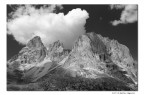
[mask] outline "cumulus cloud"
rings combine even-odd
[[[8,30],[8,34],[13,36],[17,42],[18,41],[21,44],[25,44],[31,39],[35,36],[40,36],[45,46],[46,46],[55,41],[59,40],[64,43],[64,47],[67,48],[71,48],[75,40],[81,35],[85,33],[85,28],[84,26],[86,22],[86,19],[89,18],[89,15],[86,10],[82,10],[79,8],[69,11],[65,16],[64,13],[54,13],[54,9],[55,11],[57,6],[60,9],[64,8],[60,5],[43,6],[39,8],[39,9],[34,6],[28,5],[24,6],[21,6],[17,7],[16,11],[12,12],[11,15],[12,18],[8,20],[7,26]]]
[[[133,5],[129,4],[131,5],[112,5],[110,6],[112,10],[113,9],[123,9],[122,14],[121,12],[121,16],[119,20],[115,20],[111,22],[113,26],[114,25],[115,26],[119,24],[123,24],[132,23],[136,22],[138,17],[137,18],[138,11],[137,13],[138,9],[137,5]]]

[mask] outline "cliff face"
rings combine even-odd
[[[21,76],[20,79],[29,79],[29,81],[35,81],[40,78],[47,74],[49,70],[53,64],[51,63],[55,63],[59,64],[60,61],[67,55],[68,55],[68,51],[64,50],[63,48],[63,44],[58,41],[49,45],[49,47],[45,47],[42,42],[40,37],[37,36],[33,38],[27,43],[26,47],[22,48],[22,50],[15,56],[8,61],[8,71],[9,75],[11,73],[12,75]]]
[[[65,63],[64,68],[66,68],[68,69],[72,76],[80,76],[88,78],[106,77],[110,77],[118,79],[127,83],[136,83],[137,85],[137,80],[136,71],[134,68],[134,61],[132,57],[129,52],[129,49],[125,46],[121,44],[120,45],[117,41],[108,39],[109,38],[105,38],[97,34],[93,33],[88,33],[84,35],[83,35],[76,41],[74,46],[71,52],[70,52],[68,60]]]
[[[46,48],[41,41],[40,37],[37,36],[35,37],[29,41],[27,45],[25,46],[27,47],[22,48],[22,49],[14,60],[9,60],[8,62],[9,68],[12,68],[14,70],[15,69],[23,71],[27,70],[34,66],[35,66],[41,62],[43,61],[46,56],[47,51]]]
[[[61,61],[68,55],[69,51],[65,49],[64,48],[63,43],[59,42],[61,41],[58,41],[54,42],[52,45],[51,43],[47,49],[48,49],[47,55],[49,59],[50,57],[50,60],[54,61],[58,63]]]
[[[65,70],[65,72],[74,77],[79,76],[83,77],[84,78],[90,78],[94,79],[104,77],[108,77],[117,79],[126,83],[137,84],[137,69],[135,69],[135,62],[130,53],[128,48],[124,45],[120,44],[115,40],[111,40],[95,33],[88,33],[79,37],[76,41],[71,51],[69,50],[64,49],[63,44],[59,41],[57,41],[51,44],[47,47],[45,47],[41,41],[40,37],[37,36],[30,40],[26,46],[19,52],[20,53],[8,61],[8,71],[18,71],[22,72],[22,78],[26,78],[30,76],[32,81],[37,81],[35,80],[39,79],[48,73],[50,68],[52,68],[52,65],[55,63],[60,66]]]

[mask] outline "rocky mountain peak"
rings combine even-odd
[[[36,36],[30,40],[27,44],[25,48],[24,46],[21,51],[20,51],[18,55],[13,61],[9,61],[8,64],[10,64],[10,66],[13,70],[17,69],[16,70],[24,71],[29,69],[35,66],[41,62],[43,61],[46,56],[47,51],[45,46],[43,44],[40,37],[38,36]],[[17,66],[14,65],[17,64]]]
[[[47,55],[52,61],[56,61],[58,64],[62,59],[63,61],[63,57],[64,58],[68,55],[69,51],[65,49],[64,48],[63,43],[58,40],[58,41],[55,42],[49,45]]]
[[[57,41],[51,44],[46,48],[43,44],[40,37],[37,36],[30,40],[26,46],[19,52],[18,56],[15,57],[13,61],[10,61],[10,66],[8,66],[14,70],[16,69],[20,71],[29,71],[25,74],[28,75],[35,75],[36,78],[38,75],[40,79],[41,77],[39,76],[44,76],[47,72],[51,66],[52,62],[56,62],[57,65],[61,65],[61,66],[65,71],[66,72],[71,74],[68,74],[74,77],[79,76],[80,76],[84,78],[92,78],[94,79],[104,77],[109,77],[114,78],[127,83],[137,83],[137,72],[136,65],[131,55],[129,50],[126,46],[119,43],[118,41],[114,40],[110,40],[109,38],[103,37],[101,35],[91,32],[93,33],[87,33],[83,35],[80,36],[76,41],[72,49],[73,50],[68,50],[64,49],[63,43],[59,41]],[[46,64],[46,66],[44,65],[40,69],[40,66],[38,70],[37,65],[41,64]],[[45,72],[43,74],[37,72],[43,71]],[[38,73],[35,73],[37,74],[30,72],[32,71],[34,71]],[[51,61],[50,66],[48,60],[50,60]],[[37,77],[36,79],[32,78],[37,81]]]
[[[91,41],[90,45],[91,44],[92,51],[95,53],[102,54],[106,54],[107,52],[106,51],[106,47],[102,41],[100,39],[96,33],[92,32],[93,33],[87,33],[87,35]]]
[[[40,37],[38,36],[36,36],[30,40],[27,44],[27,47],[31,48],[35,48],[42,47],[44,46],[42,42]]]
[[[136,73],[134,68],[133,63],[134,62],[132,56],[131,56],[128,48],[124,45],[118,43],[118,41],[112,40],[109,39],[95,33],[87,33],[87,34],[80,36],[78,40],[76,41],[72,50],[69,55],[69,57],[64,66],[66,68],[72,73],[72,76],[81,76],[89,78],[94,78],[104,76],[114,77],[123,81],[129,82],[131,81],[136,82]]]
[[[75,50],[75,52],[84,54],[86,57],[86,55],[90,57],[91,55],[91,57],[95,55],[97,56],[97,58],[108,61],[110,61],[110,59],[109,59],[106,46],[103,41],[99,38],[98,34],[91,32],[92,33],[87,33],[84,35],[80,36],[78,40],[76,41],[72,50],[74,52]]]
[[[83,48],[81,47],[85,48],[88,48],[92,50],[93,52],[94,53],[99,54],[106,53],[106,47],[103,42],[98,36],[96,33],[92,32],[91,33],[87,33],[84,35],[80,36],[78,40],[75,42],[74,47],[75,48],[81,48],[79,47]]]
[[[55,51],[59,52],[57,51],[62,52],[64,47],[63,46],[63,42],[62,44],[59,40],[49,45],[49,51],[54,51],[57,52]]]

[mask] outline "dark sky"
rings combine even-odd
[[[118,42],[127,46],[130,50],[130,52],[134,58],[135,59],[137,60],[138,52],[138,24],[137,22],[129,24],[120,24],[116,26],[112,26],[110,22],[111,21],[115,20],[120,18],[121,12],[123,10],[114,10],[116,9],[110,10],[110,9],[109,5],[63,5],[64,8],[63,9],[58,11],[59,12],[64,12],[64,14],[66,14],[73,9],[78,8],[84,9],[89,13],[89,17],[86,22],[85,29],[86,27],[86,32],[97,32],[95,33],[100,34],[104,37],[109,37],[110,39],[114,39],[118,41]],[[11,57],[19,52],[23,46],[17,43],[11,35],[7,35],[7,59],[10,59]],[[9,6],[7,6],[7,15],[13,11],[11,7]]]

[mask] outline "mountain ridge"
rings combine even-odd
[[[57,69],[60,65],[65,71],[66,74],[67,72],[70,76],[75,77],[81,77],[91,79],[95,79],[99,78],[108,77],[114,78],[118,80],[123,81],[127,84],[130,84],[137,85],[137,69],[136,69],[134,60],[131,55],[129,49],[124,45],[120,44],[115,40],[111,40],[105,37],[103,37],[99,34],[93,32],[91,33],[87,33],[79,37],[76,41],[72,49],[68,50],[64,49],[63,42],[62,44],[59,40],[51,44],[47,47],[44,46],[42,42],[40,37],[37,36],[31,39],[27,44],[19,53],[17,56],[9,60],[8,61],[8,70],[14,71],[17,70],[21,72],[21,79],[27,79],[24,77],[31,77],[32,81],[31,79],[29,82],[33,81],[34,82],[38,80],[50,72],[50,67],[51,69],[54,62],[57,65],[52,68]]]

